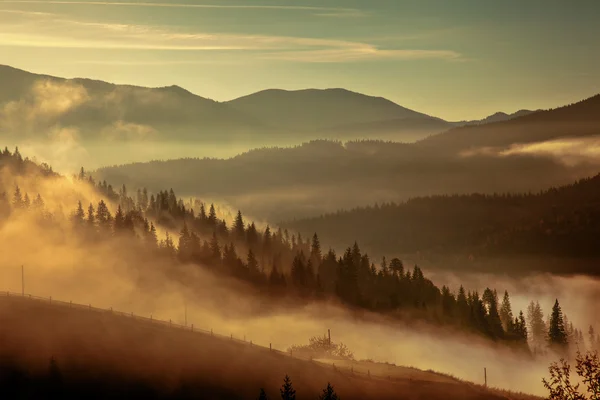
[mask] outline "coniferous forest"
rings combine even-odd
[[[219,275],[233,277],[255,288],[257,292],[274,299],[302,302],[325,300],[337,302],[353,309],[379,313],[401,319],[418,319],[432,324],[469,332],[529,352],[545,351],[547,345],[562,347],[570,343],[574,346],[598,346],[600,338],[592,333],[589,340],[584,339],[583,328],[566,323],[557,298],[550,321],[544,321],[544,314],[539,304],[532,302],[526,310],[512,310],[509,292],[499,293],[491,286],[481,292],[460,286],[455,292],[445,286],[439,287],[424,275],[418,265],[408,266],[397,258],[374,260],[361,250],[359,243],[350,243],[342,255],[322,245],[317,232],[308,238],[282,229],[258,228],[254,222],[245,220],[240,211],[230,226],[216,214],[215,205],[178,198],[172,189],[150,194],[145,188],[130,190],[124,186],[115,190],[107,181],[97,182],[82,169],[74,179],[85,183],[105,197],[96,204],[75,204],[64,215],[70,219],[70,225],[81,238],[92,245],[117,237],[134,238],[139,253],[152,257],[161,257],[176,265],[193,264]],[[2,193],[0,204],[2,218],[9,218],[12,212],[34,213],[48,227],[57,217],[47,210],[40,195],[25,193],[17,186],[10,192]],[[46,176],[56,176],[48,166],[39,166],[22,157],[17,148],[13,153],[5,149],[2,155],[2,164],[18,173],[34,169]],[[165,230],[164,237],[158,237],[157,230]]]

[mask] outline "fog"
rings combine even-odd
[[[55,181],[33,177],[15,179],[5,174],[1,182],[6,189],[17,183],[32,197],[39,192],[45,200],[48,208],[56,213],[54,228],[39,223],[31,214],[17,212],[0,226],[0,274],[1,290],[20,293],[21,289],[21,264],[25,272],[25,292],[33,295],[118,310],[180,323],[184,323],[184,311],[187,306],[187,322],[199,328],[250,340],[255,343],[284,350],[290,345],[306,343],[309,337],[322,334],[331,329],[334,341],[346,343],[359,359],[369,359],[449,373],[463,379],[481,383],[483,367],[487,368],[489,385],[538,394],[544,393],[541,383],[550,359],[529,360],[477,338],[409,321],[399,322],[372,315],[360,316],[333,303],[312,303],[303,307],[263,309],[264,301],[249,288],[196,267],[184,266],[181,273],[184,278],[175,279],[169,271],[173,268],[167,262],[134,253],[128,243],[118,239],[89,244],[71,230],[67,217],[79,198],[86,203],[101,198],[86,185],[61,178]],[[467,289],[480,289],[491,285],[500,292],[507,288],[512,294],[514,312],[524,308],[529,300],[540,300],[545,312],[549,312],[553,298],[558,297],[568,318],[583,330],[599,316],[597,300],[600,290],[598,282],[584,277],[566,278],[539,276],[519,281],[507,277],[481,276],[436,276],[436,285],[456,279],[469,283]]]

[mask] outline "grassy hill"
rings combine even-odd
[[[61,374],[61,393],[67,397],[88,396],[95,398],[139,398],[212,398],[245,399],[257,397],[259,388],[263,386],[270,398],[276,398],[284,374],[290,374],[299,399],[316,397],[329,381],[333,384],[337,393],[344,399],[376,398],[381,399],[529,399],[534,397],[490,390],[435,373],[368,363],[349,365],[338,363],[336,368],[324,362],[302,360],[245,342],[177,328],[104,311],[54,302],[37,301],[26,298],[0,296],[0,321],[2,340],[0,351],[3,371],[18,379],[2,379],[1,384],[5,390],[22,395],[44,393],[49,358],[54,357]],[[371,376],[360,373],[366,368],[371,371]]]

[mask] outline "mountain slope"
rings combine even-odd
[[[498,146],[507,146],[518,143],[527,143],[538,142],[567,137],[582,137],[594,135],[600,135],[600,94],[573,104],[554,109],[536,112],[505,121],[490,123],[481,125],[457,127],[446,132],[429,137],[419,142],[419,145],[443,151],[462,150],[470,148]]]
[[[229,101],[228,104],[238,110],[279,127],[294,127],[300,130],[318,130],[343,125],[409,118],[431,119],[427,115],[402,107],[384,98],[369,96],[343,89],[310,89],[294,91],[272,89],[263,91]]]
[[[337,240],[359,240],[371,252],[377,254],[424,254],[438,256],[461,256],[464,261],[468,256],[483,257],[537,257],[541,259],[548,257],[561,257],[566,260],[579,259],[577,263],[569,262],[556,272],[565,273],[586,273],[600,275],[600,268],[583,260],[599,260],[600,256],[597,239],[600,234],[600,174],[595,177],[578,181],[573,184],[547,190],[538,194],[490,195],[438,196],[415,198],[404,203],[354,209],[303,220],[296,220],[281,224],[286,228],[299,231],[304,235],[319,231],[321,239],[337,245]],[[535,265],[529,265],[526,270],[536,269]],[[548,271],[553,267],[547,264],[543,267]],[[505,264],[503,271],[510,267]]]
[[[158,88],[149,88],[125,85],[117,85],[90,79],[66,79],[31,73],[6,66],[0,66],[0,111],[5,120],[13,122],[11,126],[0,126],[3,133],[43,135],[40,129],[49,129],[55,126],[77,128],[85,139],[104,139],[101,133],[127,134],[119,131],[118,126],[139,129],[128,137],[121,136],[115,138],[146,139],[142,133],[153,133],[161,139],[190,139],[199,140],[208,135],[215,137],[224,133],[230,135],[263,129],[265,125],[223,104],[195,95],[177,86]],[[29,120],[23,116],[33,116]],[[31,132],[24,132],[28,127]]]

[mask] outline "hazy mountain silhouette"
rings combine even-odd
[[[525,110],[519,110],[519,111],[509,114],[502,112],[497,112],[487,117],[480,120],[462,121],[454,123],[458,126],[467,125],[477,125],[495,122],[500,122],[509,120],[531,114],[537,111]]]
[[[538,142],[567,137],[582,137],[600,134],[600,94],[579,102],[554,109],[535,112],[508,120],[480,125],[458,127],[442,133],[427,138],[419,142],[420,145],[438,149],[444,152],[471,148],[497,146],[507,146],[518,143],[527,143]]]
[[[279,128],[285,128],[294,127],[301,131],[323,131],[329,133],[341,133],[346,131],[366,133],[384,130],[399,133],[411,130],[441,131],[453,125],[445,121],[408,109],[381,97],[369,96],[344,89],[337,88],[323,90],[311,89],[291,91],[272,89],[259,92],[233,100],[227,103],[236,109]]]
[[[178,86],[155,88],[113,84],[101,81],[81,78],[67,79],[35,74],[7,66],[0,66],[0,109],[5,114],[27,107],[27,116],[43,111],[39,107],[58,104],[51,117],[39,120],[27,135],[34,137],[44,135],[44,130],[56,126],[77,128],[82,139],[99,139],[101,131],[115,139],[138,139],[183,140],[225,142],[235,139],[263,139],[288,137],[297,141],[315,139],[325,136],[339,138],[369,137],[383,133],[397,140],[414,140],[446,130],[453,125],[444,121],[400,106],[384,98],[368,96],[342,89],[286,91],[282,90],[267,90],[226,102],[219,102],[198,96]],[[18,125],[20,114],[2,116],[18,124],[9,128],[0,126],[4,134],[11,133],[20,137],[27,133]],[[128,135],[113,128],[115,123],[128,126],[135,125],[138,135]],[[256,145],[270,144],[267,139]],[[12,107],[2,107],[10,102]],[[140,129],[148,135],[140,135]]]

